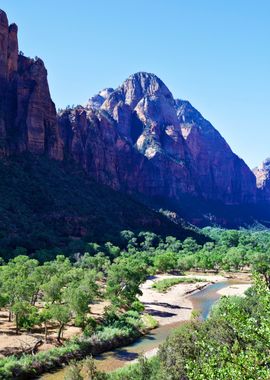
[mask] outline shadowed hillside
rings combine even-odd
[[[18,246],[27,248],[29,252],[44,248],[61,247],[65,248],[70,242],[75,242],[79,240],[103,242],[109,240],[116,243],[119,239],[119,232],[124,229],[153,231],[160,234],[177,236],[181,238],[197,234],[191,230],[182,228],[169,220],[164,216],[149,209],[125,195],[114,191],[93,181],[79,168],[68,162],[63,163],[43,157],[38,157],[27,154],[14,157],[0,161],[0,245],[1,253],[6,254]]]

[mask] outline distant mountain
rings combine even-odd
[[[102,92],[89,100],[86,107],[80,106],[60,112],[58,119],[66,157],[72,158],[81,164],[90,176],[118,191],[126,192],[151,205],[175,211],[192,222],[200,225],[215,223],[226,225],[241,223],[241,212],[233,210],[231,220],[227,220],[232,209],[256,204],[257,193],[255,176],[245,163],[238,156],[234,154],[224,139],[214,127],[187,101],[175,100],[166,85],[156,75],[142,72],[131,75],[118,89]],[[243,219],[247,222],[246,214]]]
[[[0,10],[0,154],[2,159],[15,156],[24,152],[58,161],[64,165],[79,165],[91,179],[116,191],[127,194],[148,207],[163,209],[177,221],[182,217],[196,225],[217,224],[232,226],[253,222],[257,202],[261,202],[261,190],[257,190],[255,176],[242,159],[234,154],[222,136],[189,102],[175,99],[164,83],[154,74],[140,72],[130,76],[123,84],[116,89],[109,88],[90,98],[85,106],[79,106],[60,111],[58,116],[50,96],[45,66],[39,58],[31,59],[18,54],[17,27],[14,23],[9,26],[6,14]],[[110,219],[110,211],[106,217]]]

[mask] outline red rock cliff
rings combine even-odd
[[[40,154],[44,153],[55,159],[62,159],[63,155],[61,142],[58,131],[55,106],[51,99],[47,79],[47,72],[43,63],[40,59],[31,59],[18,54],[17,26],[13,24],[9,26],[6,14],[0,10],[0,155],[9,155],[27,150],[34,153]]]

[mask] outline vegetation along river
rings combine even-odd
[[[105,371],[111,371],[124,366],[137,358],[140,354],[148,352],[155,349],[162,343],[163,343],[172,330],[186,322],[179,322],[159,327],[134,342],[133,344],[110,351],[95,357],[98,370],[99,369]],[[230,285],[236,285],[241,282],[235,279],[234,279],[215,283],[189,296],[189,298],[192,302],[194,310],[199,311],[202,318],[206,319],[213,305],[221,296],[218,291]],[[66,367],[53,373],[48,373],[39,378],[41,380],[64,380],[65,374],[67,367]]]

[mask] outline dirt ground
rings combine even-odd
[[[15,325],[14,321],[9,323],[8,318],[8,311],[0,311],[0,357],[22,352],[33,347],[37,342],[41,340],[44,342],[44,328],[39,328],[33,329],[32,333],[24,332],[16,335]],[[49,331],[48,343],[44,343],[37,349],[40,351],[45,351],[49,349],[58,345],[57,339],[57,325],[49,326],[48,333]],[[71,322],[65,327],[64,332],[64,340],[68,340],[73,337],[81,334],[82,332],[81,328],[73,326]],[[101,317],[103,313],[104,309],[108,304],[108,302],[102,302],[91,305],[91,316],[97,319]]]

